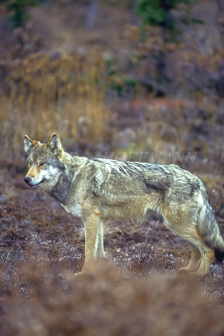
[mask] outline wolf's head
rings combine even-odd
[[[25,134],[24,141],[24,148],[26,156],[28,167],[28,171],[24,179],[24,180],[30,187],[34,187],[40,184],[45,189],[52,187],[56,184],[61,174],[64,169],[64,164],[62,160],[63,154],[64,152],[62,146],[61,141],[58,135],[54,132],[46,143],[41,143],[38,141],[33,140]]]

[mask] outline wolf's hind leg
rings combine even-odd
[[[193,272],[197,275],[204,275],[207,271],[211,262],[213,261],[214,255],[213,250],[206,246],[202,238],[199,234],[197,230],[196,225],[187,225],[189,218],[182,216],[182,225],[181,225],[175,221],[166,221],[165,223],[168,228],[175,234],[190,244],[191,252],[191,259],[188,266],[180,269],[180,271],[186,271]],[[187,216],[190,217],[192,216]]]
[[[214,258],[214,254],[215,256],[213,249],[212,249],[205,244],[203,239],[199,234],[196,228],[190,227],[192,228],[188,228],[185,232],[178,231],[177,229],[175,233],[181,238],[185,240],[190,244],[191,248],[191,254],[192,252],[191,260],[189,264],[185,270],[192,272],[196,275],[201,276],[207,273],[208,270],[210,265],[213,262]],[[180,269],[184,271],[184,268]]]
[[[198,248],[192,244],[190,242],[191,254],[191,259],[188,265],[188,266],[180,268],[180,271],[196,272],[198,270],[201,259],[201,254]]]
[[[208,270],[210,265],[214,260],[215,254],[214,250],[209,247],[203,242],[202,241],[201,248],[201,254],[202,256],[200,265],[198,269],[195,273],[197,275],[201,276],[206,274]]]

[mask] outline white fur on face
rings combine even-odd
[[[54,181],[54,178],[58,176],[59,170],[58,168],[53,167],[50,165],[48,165],[46,169],[41,169],[39,176],[39,182],[43,181],[44,180],[48,181],[53,179]]]
[[[52,189],[56,184],[60,175],[59,173],[59,169],[51,166],[50,164],[47,168],[48,169],[43,169],[41,172],[42,179],[46,179],[45,180],[44,182],[40,184],[40,187],[46,191],[52,190]]]
[[[55,175],[57,175],[59,171],[59,169],[51,166],[50,164],[47,169],[42,170],[42,174],[43,174],[45,179],[48,179]]]
[[[55,182],[58,178],[59,169],[51,166],[52,165],[49,165],[45,167],[47,168],[42,168],[39,172],[39,174],[32,175],[32,170],[30,171],[30,175],[28,171],[27,177],[28,175],[32,180],[30,186],[35,186],[41,183],[41,187],[42,185],[42,181],[44,186],[45,183],[49,184],[49,183],[51,184]]]

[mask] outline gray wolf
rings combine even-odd
[[[85,157],[72,156],[64,151],[59,135],[53,133],[46,144],[32,139],[26,135],[24,139],[24,147],[29,170],[24,180],[31,187],[39,186],[63,206],[66,211],[81,218],[84,224],[85,232],[85,261],[83,272],[87,270],[93,260],[105,257],[103,239],[103,219],[110,218],[139,218],[143,216],[151,209],[162,214],[166,227],[190,244],[191,252],[191,259],[188,266],[180,270],[192,272],[198,275],[205,275],[215,256],[221,262],[224,256],[224,243],[203,183],[197,176],[173,164],[165,165],[128,161],[124,162],[107,159],[89,159]]]

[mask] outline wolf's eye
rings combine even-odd
[[[30,160],[27,164],[28,164],[28,168],[30,168],[31,164]]]
[[[44,166],[48,164],[45,162],[42,162],[38,165],[40,166]]]

